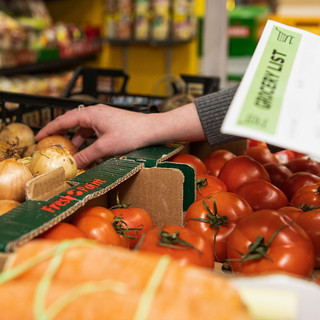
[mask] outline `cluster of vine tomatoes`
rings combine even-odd
[[[203,173],[203,165],[199,166],[199,158],[193,162],[190,156],[179,155],[178,161],[192,165],[195,169],[197,180],[197,199],[188,209],[185,216],[185,226],[203,235],[210,241],[214,251],[215,260],[221,262],[228,262],[233,272],[245,274],[258,274],[270,272],[285,272],[302,276],[309,276],[314,268],[320,268],[320,163],[302,154],[291,153],[289,158],[284,156],[283,152],[278,153],[272,153],[265,143],[246,148],[238,156],[227,150],[217,150],[208,155],[202,162],[207,167],[207,172]]]
[[[210,242],[201,235],[188,228],[181,226],[173,225],[155,226],[151,216],[145,209],[130,207],[129,205],[118,203],[117,205],[108,209],[102,206],[94,206],[83,209],[75,215],[72,221],[68,222],[60,222],[40,235],[39,238],[43,239],[59,241],[77,238],[86,238],[94,240],[101,244],[123,247],[131,250],[135,250],[152,253],[169,255],[173,258],[182,266],[189,264],[193,264],[201,267],[214,268],[214,259],[213,250]]]
[[[147,231],[154,227],[151,215],[145,210],[141,208],[134,208],[124,204],[119,204],[109,209],[102,206],[94,206],[85,208],[75,214],[71,222],[60,222],[40,235],[39,238],[43,239],[58,240],[62,240],[78,238],[86,238],[94,240],[102,244],[118,246],[126,248],[134,248],[141,237],[142,233]]]

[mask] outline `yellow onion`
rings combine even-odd
[[[65,175],[66,181],[75,176],[76,176],[78,168],[75,160],[69,151],[65,149],[60,146],[49,146],[36,151],[32,154],[29,165],[29,168],[32,174],[36,176],[49,172],[59,167],[63,167],[65,171]]]
[[[37,142],[36,149],[39,150],[45,147],[57,145],[59,145],[65,149],[66,149],[73,155],[77,152],[77,148],[75,147],[71,141],[71,140],[64,136],[58,135],[50,135],[52,136],[48,136]]]
[[[18,148],[21,149],[21,153],[29,146],[35,143],[33,130],[28,126],[22,123],[16,122],[14,122],[3,127],[1,131],[0,132],[0,141],[7,143],[10,145],[13,145]]]
[[[23,157],[30,157],[35,150],[36,150],[37,144],[33,144],[29,146],[25,149],[25,150],[23,154]]]
[[[21,203],[17,201],[13,200],[0,200],[0,215],[2,215],[6,213],[16,207],[20,205]]]
[[[0,200],[4,199],[5,200],[15,200],[22,203],[25,199],[25,186],[28,181],[32,179],[32,175],[29,169],[25,165],[14,158],[9,158],[11,159],[6,159],[0,162]]]
[[[18,162],[22,163],[30,170],[29,168],[31,159],[31,156],[27,156],[29,157],[25,157],[18,159]]]

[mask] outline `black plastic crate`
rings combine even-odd
[[[85,67],[81,66],[73,73],[72,77],[63,93],[63,97],[67,97],[73,99],[87,99],[93,102],[100,101],[103,103],[116,106],[124,107],[126,106],[137,111],[144,112],[155,112],[157,105],[165,98],[160,96],[136,94],[129,94],[127,91],[127,85],[129,77],[122,69],[109,69],[89,67]]]
[[[186,92],[195,96],[199,96],[207,94],[214,92],[216,92],[219,90],[220,82],[220,78],[212,76],[197,76],[181,74],[180,76],[183,81],[184,81],[186,86],[185,90]]]
[[[80,95],[85,95],[89,97],[101,100],[103,96],[107,96],[115,94],[119,94],[123,95],[127,94],[127,84],[129,77],[123,70],[119,69],[109,69],[89,67],[85,67],[81,66],[76,69],[73,74],[71,79],[65,89],[63,95],[65,97],[70,97]]]

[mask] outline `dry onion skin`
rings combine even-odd
[[[0,161],[11,158],[21,159],[21,148],[18,148],[15,143],[11,144],[10,144],[0,141]]]
[[[29,168],[33,176],[37,176],[51,171],[59,167],[63,167],[65,171],[65,179],[68,180],[76,176],[78,168],[75,160],[69,151],[65,149],[60,146],[49,146],[36,151],[32,154],[29,165]]]
[[[48,136],[39,141],[38,142],[36,146],[36,150],[39,150],[45,147],[59,145],[65,149],[67,149],[73,156],[77,151],[77,149],[71,141],[71,140],[64,136],[58,135],[50,135],[52,136]]]
[[[9,144],[5,143],[7,142],[0,141],[0,161],[1,161],[7,158],[8,154],[9,153],[11,148],[10,148]]]
[[[33,130],[27,125],[17,122],[15,122],[4,126],[0,132],[0,141],[3,142],[7,143],[10,145],[14,145],[21,150],[21,154],[23,154],[24,150],[31,145],[35,143]]]
[[[18,159],[18,162],[23,163],[30,171],[29,167],[31,159],[31,156],[27,157],[26,157]]]
[[[8,212],[14,208],[20,205],[21,203],[17,201],[13,200],[0,200],[0,216]]]
[[[29,146],[25,149],[25,150],[23,154],[23,157],[30,157],[35,150],[36,150],[37,146],[37,144],[33,144]]]
[[[22,203],[25,199],[25,186],[28,181],[32,179],[32,175],[29,169],[25,165],[14,158],[6,159],[0,162],[0,200],[14,200]]]

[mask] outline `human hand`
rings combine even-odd
[[[79,168],[83,168],[100,158],[120,155],[148,144],[148,121],[145,120],[149,115],[108,106],[99,103],[98,105],[75,109],[66,112],[49,123],[39,131],[35,138],[38,141],[49,135],[56,134],[65,135],[70,129],[77,128],[75,133],[72,139],[72,143],[79,149],[85,140],[89,137],[95,134],[97,138],[93,143],[84,149],[77,152],[74,156]]]

